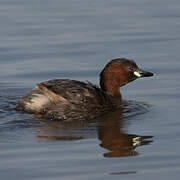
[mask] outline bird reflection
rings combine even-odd
[[[104,154],[104,157],[118,157],[135,156],[139,154],[135,149],[139,146],[151,144],[153,136],[144,136],[133,134],[128,134],[125,130],[126,126],[133,121],[133,116],[137,115],[137,105],[133,105],[133,107],[131,102],[131,104],[127,104],[123,106],[118,111],[112,112],[100,118],[93,120],[85,122],[60,122],[56,121],[48,122],[43,122],[40,127],[36,131],[38,140],[53,141],[63,141],[61,140],[67,141],[78,140],[86,138],[97,138],[101,141],[100,146],[109,151]],[[129,119],[123,116],[127,110],[130,117]],[[139,106],[142,110],[144,106]],[[136,113],[133,112],[135,108]]]
[[[101,142],[100,146],[110,151],[104,154],[105,157],[119,157],[130,156],[134,156],[138,155],[138,152],[134,149],[139,146],[146,145],[152,142],[152,140],[147,140],[153,137],[151,136],[142,136],[134,134],[129,134],[124,132],[124,125],[125,121],[121,120],[122,111],[120,110],[115,112],[110,115],[110,114],[106,117],[104,118],[105,122],[103,126],[99,126],[98,131],[98,137]]]

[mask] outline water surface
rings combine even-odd
[[[119,1],[115,0],[107,1],[98,0],[94,1],[72,0],[67,1],[63,0],[35,0],[30,1],[16,0],[0,0],[0,82],[0,172],[2,180],[11,179],[48,179],[121,179],[130,179],[134,178],[139,180],[147,178],[152,179],[179,179],[180,161],[179,151],[180,147],[180,124],[179,120],[180,94],[180,87],[179,82],[180,78],[179,48],[180,44],[180,2],[176,0],[165,0],[153,1],[137,0],[132,2],[128,0]],[[84,81],[88,80],[98,85],[100,71],[109,60],[118,57],[126,57],[135,60],[140,67],[155,73],[155,77],[136,80],[121,89],[124,101],[123,108],[95,120],[84,122],[72,122],[66,123],[49,121],[35,116],[19,113],[14,109],[19,98],[28,92],[37,82],[55,78],[70,78]]]

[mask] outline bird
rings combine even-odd
[[[130,60],[126,58],[119,58],[109,61],[103,69],[100,74],[100,87],[89,82],[84,82],[75,80],[67,79],[56,79],[43,82],[36,85],[34,89],[33,89],[18,101],[18,104],[15,110],[27,113],[39,115],[45,118],[52,120],[65,121],[80,120],[84,120],[93,119],[101,116],[109,112],[114,111],[118,109],[122,106],[122,99],[120,91],[120,88],[130,82],[142,77],[152,77],[154,73],[141,70],[137,65],[134,60]]]

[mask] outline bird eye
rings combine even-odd
[[[133,67],[129,67],[129,70],[133,72],[134,72],[134,68]]]

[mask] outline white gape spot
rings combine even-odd
[[[141,144],[141,137],[136,137],[132,139],[133,143],[133,146],[137,146]]]
[[[141,77],[141,75],[138,71],[134,71],[134,75],[138,77]]]

